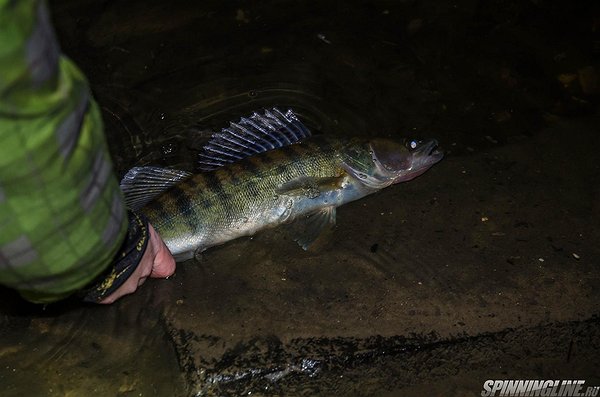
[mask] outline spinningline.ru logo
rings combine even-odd
[[[594,397],[598,396],[600,386],[589,386],[585,388],[585,380],[486,380],[483,385],[483,389],[481,393],[481,397],[508,396],[530,396],[553,397],[573,396],[574,397]]]

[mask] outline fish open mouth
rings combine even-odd
[[[436,139],[431,139],[424,142],[416,149],[416,153],[424,156],[433,158],[435,162],[439,161],[443,157],[444,153]]]
[[[433,165],[442,159],[444,155],[443,151],[440,147],[437,140],[433,139],[419,142],[412,152],[413,158],[411,168],[395,178],[393,183],[397,183],[410,180],[422,174],[426,171]]]

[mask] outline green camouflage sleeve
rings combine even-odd
[[[86,285],[108,267],[124,239],[127,228],[127,216],[117,181],[112,173],[112,165],[106,145],[99,111],[91,96],[85,78],[72,62],[61,56],[44,1],[32,0],[0,0],[0,284],[16,289],[28,300],[41,303],[56,301],[69,295]]]

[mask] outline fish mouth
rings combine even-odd
[[[393,184],[411,180],[424,173],[432,166],[443,158],[444,154],[443,150],[441,149],[437,140],[433,139],[419,142],[418,146],[412,150],[413,160],[411,169],[402,173],[395,178],[394,178]]]
[[[434,161],[430,164],[437,162],[443,158],[444,153],[436,139],[431,139],[421,143],[414,151],[415,155],[424,157],[428,159]]]

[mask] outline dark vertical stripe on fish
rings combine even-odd
[[[231,184],[236,185],[240,182],[239,181],[238,177],[234,171],[234,168],[230,166],[227,166],[223,167],[217,171],[222,182],[223,183],[227,183]]]
[[[182,188],[181,186],[176,185],[171,188],[170,193],[174,200],[177,210],[180,215],[180,219],[182,218],[191,233],[196,233],[196,226],[195,217],[193,216],[192,199],[188,196],[187,189]]]
[[[190,195],[193,191],[195,196],[194,200],[198,206],[208,210],[211,206],[211,201],[207,193],[209,189],[205,175],[206,175],[212,172],[205,172],[198,174],[194,175],[194,177],[189,179],[184,182],[185,186],[189,186]]]
[[[243,160],[243,163],[240,163],[249,174],[254,175],[259,175],[260,170],[258,166],[253,162],[251,160],[256,156],[253,156]]]
[[[306,148],[307,142],[304,142],[286,147],[283,151],[287,157],[292,158],[290,159],[299,158],[303,158],[303,157],[306,153]]]
[[[168,209],[165,205],[162,199],[158,199],[160,200],[155,200],[146,205],[142,212],[149,216],[149,220],[151,221],[152,225],[158,228],[162,225],[172,226],[172,217],[169,216],[170,211]]]
[[[291,159],[290,163],[292,166],[292,168],[296,168],[300,174],[305,175],[309,175],[309,170],[307,167],[307,162],[311,162],[310,158],[319,152],[312,153],[308,151],[307,142],[302,142],[304,143],[289,146],[285,148],[284,153],[287,157]]]
[[[268,166],[268,161],[264,161],[266,160],[264,154],[260,154],[262,155],[251,156],[253,157],[248,158],[248,163],[249,163],[253,164],[256,168],[258,170],[257,175],[263,170],[265,169],[265,166]]]
[[[215,172],[208,172],[203,174],[204,179],[206,183],[207,188],[212,192],[218,197],[217,202],[221,207],[224,211],[226,218],[229,219],[233,216],[233,212],[231,206],[231,202],[229,193],[225,190],[223,185],[220,180],[217,176]]]

